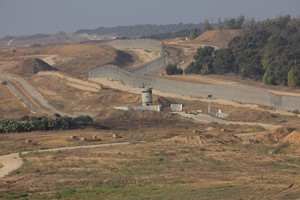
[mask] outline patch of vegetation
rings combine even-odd
[[[2,82],[3,85],[8,85],[8,81],[5,80],[3,81]]]
[[[88,116],[81,116],[74,118],[64,117],[48,118],[46,117],[30,119],[24,122],[20,122],[12,120],[1,120],[0,123],[0,133],[7,133],[22,132],[26,132],[42,130],[65,130],[77,128],[84,125],[88,125],[92,123],[93,119]]]
[[[296,114],[300,114],[300,111],[298,110],[294,110],[293,113]]]
[[[250,126],[252,127],[248,127],[242,130],[241,133],[249,133],[262,132],[267,130],[264,128],[265,127],[260,126]]]
[[[220,74],[233,73],[241,76],[245,78],[249,78],[255,80],[262,81],[266,84],[277,85],[285,85],[294,88],[300,86],[300,18],[291,19],[289,15],[270,20],[266,20],[261,22],[249,21],[243,27],[245,34],[242,36],[234,38],[229,44],[229,48],[216,50],[212,47],[204,47],[198,49],[193,62],[185,69],[185,73],[208,74],[213,73]],[[228,27],[240,27],[237,19],[231,19],[226,21]]]
[[[166,73],[169,75],[174,75],[183,74],[183,69],[179,67],[177,67],[176,63],[175,65],[169,64],[166,68]]]
[[[0,194],[0,199],[12,200],[15,199],[22,199],[26,200],[24,199],[29,199],[29,194],[28,196],[27,192],[16,192],[12,194]]]
[[[273,146],[263,145],[259,145],[261,146],[257,146],[256,149],[256,153],[264,155],[270,154],[274,149],[274,148]]]
[[[94,29],[84,29],[76,31],[77,34],[87,33],[92,34],[104,35],[111,34],[115,34],[119,36],[121,38],[145,38],[162,39],[174,37],[188,37],[189,33],[193,30],[196,29],[201,30],[202,24],[203,23],[195,24],[188,24],[178,23],[180,24],[158,25],[149,25],[151,24],[143,25],[124,26],[108,27],[101,27]]]
[[[285,152],[289,146],[290,145],[286,142],[287,143],[284,143],[280,145],[276,148],[274,149],[273,153],[276,154],[280,154],[285,153]]]

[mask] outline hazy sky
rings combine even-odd
[[[79,29],[90,28],[96,28],[102,26],[130,25],[139,24],[160,24],[181,23],[199,23],[206,19],[213,20],[220,18],[237,17],[244,14],[246,18],[265,19],[289,14],[293,17],[300,17],[300,0],[0,0],[0,37],[7,35],[27,35],[39,33],[55,33],[59,31],[74,32]]]

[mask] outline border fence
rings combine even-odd
[[[153,77],[137,74],[132,73],[113,65],[107,65],[105,66],[101,66],[89,71],[89,78],[105,78],[110,77],[121,81],[133,87],[140,87],[144,84],[151,86],[155,89],[164,92],[172,93],[181,95],[197,97],[202,98],[206,98],[209,94],[216,98],[220,99],[224,99],[236,102],[262,105],[281,110],[293,111],[294,110],[300,110],[300,97],[294,96],[280,95],[274,94],[268,91],[248,86],[228,85],[199,84],[166,79]]]

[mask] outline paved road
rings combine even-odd
[[[15,75],[12,75],[7,73],[1,72],[0,79],[1,80],[6,80],[10,81],[11,87],[9,87],[14,94],[24,102],[28,102],[26,106],[32,111],[41,113],[46,114],[54,114],[56,113],[62,115],[60,116],[65,116],[74,117],[73,115],[66,113],[63,112],[56,109],[48,103],[45,99],[37,90],[32,87],[32,85],[22,78]],[[28,94],[34,99],[35,99],[37,103],[41,105],[44,109],[40,109],[35,106],[33,106],[33,104],[29,99],[25,97],[22,93],[11,81],[15,81],[22,85],[22,86],[26,92]],[[10,88],[14,86],[14,90]]]
[[[0,168],[0,178],[2,178],[15,170],[16,170],[22,166],[23,162],[24,161],[20,158],[19,154],[25,155],[32,152],[51,152],[68,150],[81,149],[91,148],[104,147],[116,146],[127,145],[132,144],[129,142],[125,142],[121,143],[111,143],[107,144],[91,145],[79,146],[67,147],[48,149],[46,149],[34,151],[26,151],[18,153],[8,154],[9,155],[0,156],[0,165],[4,166]]]
[[[68,116],[72,117],[74,116],[60,111],[56,109],[48,103],[45,99],[37,90],[33,88],[31,84],[30,84],[25,80],[21,78],[14,77],[13,80],[14,80],[21,84],[28,94],[34,98],[37,102],[45,108],[50,111],[54,114],[56,113],[61,115],[62,116]]]

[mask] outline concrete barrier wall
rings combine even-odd
[[[300,110],[300,97],[297,97],[273,94],[265,90],[251,87],[249,86],[225,85],[199,84],[165,79],[158,78],[136,74],[131,73],[116,66],[109,65],[107,66],[102,66],[94,69],[89,72],[89,78],[95,78],[102,77],[100,78],[110,77],[121,81],[131,86],[136,87],[140,87],[144,84],[150,86],[159,91],[195,97],[206,98],[208,94],[212,94],[214,98],[230,100],[235,102],[255,104],[271,107],[282,110],[290,110],[292,111],[297,109]]]
[[[105,44],[121,50],[128,49],[145,49],[153,51],[157,51],[161,52],[162,50],[162,42],[157,40],[145,39],[126,39],[122,40],[115,40],[107,42]]]
[[[141,65],[134,69],[130,70],[130,72],[141,75],[150,74],[159,70],[162,68],[165,68],[167,65],[167,58],[163,57],[165,56],[160,56],[160,57],[149,62]]]

